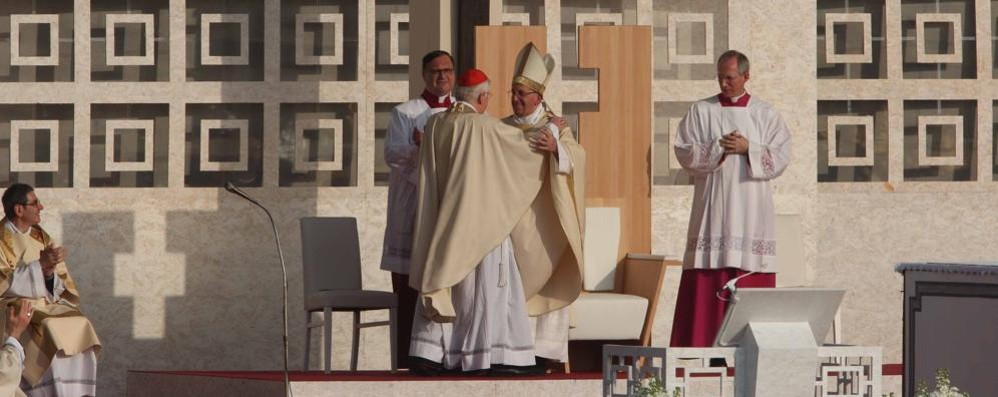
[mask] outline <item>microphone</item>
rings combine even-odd
[[[282,249],[276,224],[269,210],[230,181],[227,181],[224,187],[228,192],[235,194],[252,203],[264,211],[269,219],[273,229],[283,275],[283,304],[282,308],[283,322],[283,353],[284,357],[283,372],[286,396],[292,396],[289,379],[289,373],[288,360],[289,356],[288,343],[288,289],[287,272]]]

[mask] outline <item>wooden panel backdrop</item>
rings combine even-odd
[[[598,68],[599,83],[598,112],[580,113],[579,139],[587,154],[586,181],[587,207],[612,206],[621,208],[621,240],[619,254],[621,260],[628,252],[651,253],[651,66],[651,28],[647,26],[584,26],[579,28],[579,66],[583,68]]]
[[[475,44],[475,67],[486,73],[490,80],[491,97],[487,113],[496,117],[502,118],[512,114],[509,92],[514,73],[516,57],[519,52],[527,43],[532,42],[542,54],[546,54],[546,31],[544,26],[477,26]]]

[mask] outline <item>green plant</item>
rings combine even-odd
[[[916,390],[916,397],[971,397],[968,393],[961,392],[959,389],[951,384],[950,375],[949,371],[946,369],[937,369],[935,373],[935,390],[930,390],[924,381],[919,381]]]
[[[660,379],[653,377],[649,377],[642,380],[634,389],[634,395],[638,397],[668,397],[666,393],[665,388]],[[674,392],[672,396],[678,396]]]

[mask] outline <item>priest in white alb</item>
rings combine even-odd
[[[734,279],[738,287],[774,287],[777,269],[773,198],[769,181],[781,175],[791,161],[791,134],[781,117],[771,105],[749,94],[744,85],[750,79],[749,62],[743,53],[731,50],[721,55],[717,63],[717,79],[722,93],[696,102],[680,122],[674,146],[677,161],[694,176],[694,194],[671,340],[672,347],[708,347],[712,345],[726,311],[730,294],[724,287]]]
[[[410,354],[441,364],[446,369],[504,375],[533,373],[535,367],[533,338],[528,316],[536,316],[563,308],[575,300],[581,291],[581,213],[584,208],[581,190],[572,189],[564,176],[552,171],[551,156],[532,148],[526,133],[484,113],[490,97],[488,80],[484,73],[473,69],[460,76],[455,94],[458,101],[449,110],[429,118],[420,155],[419,196],[410,282],[420,292]],[[528,243],[537,240],[561,240],[567,242],[558,253],[540,248]],[[449,335],[437,332],[440,328],[425,325],[450,321]],[[557,227],[537,227],[536,219],[552,219]],[[539,197],[549,205],[534,206]]]
[[[25,355],[21,386],[27,396],[92,396],[96,394],[97,355],[102,347],[91,322],[80,312],[80,294],[65,262],[66,249],[55,242],[39,225],[44,207],[30,185],[16,183],[7,188],[2,197],[5,217],[0,223],[0,290],[4,290],[0,303],[6,305],[18,301],[29,301],[33,310],[29,327],[22,337]]]

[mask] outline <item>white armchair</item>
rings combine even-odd
[[[666,261],[662,256],[643,254],[628,254],[622,259],[619,250],[621,224],[619,207],[593,207],[586,210],[586,230],[584,243],[583,294],[571,305],[574,325],[569,332],[569,340],[630,340],[644,346],[650,345],[654,317],[667,266],[682,266],[679,261]]]

